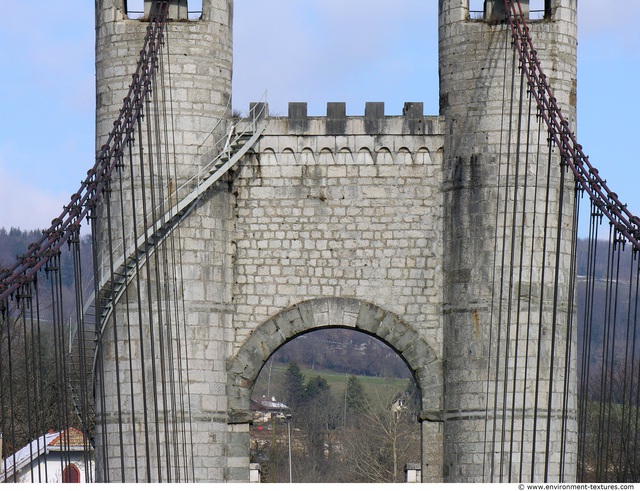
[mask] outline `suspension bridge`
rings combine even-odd
[[[310,330],[344,326],[385,340],[408,364],[421,394],[422,481],[427,482],[639,482],[640,364],[638,314],[640,221],[608,186],[575,137],[576,0],[547,0],[542,11],[531,12],[527,1],[488,0],[480,13],[461,0],[439,1],[440,115],[424,116],[422,103],[406,102],[402,116],[385,115],[383,103],[367,103],[363,117],[346,116],[344,103],[328,103],[326,117],[308,117],[305,103],[290,103],[287,117],[271,117],[266,100],[252,104],[245,118],[231,112],[231,2],[205,1],[197,19],[189,15],[186,0],[148,0],[142,21],[127,18],[126,1],[103,0],[97,4],[97,158],[78,191],[40,238],[0,274],[0,425],[2,457],[0,481],[174,482],[249,481],[250,392],[263,365],[282,344]]]

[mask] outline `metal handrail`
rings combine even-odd
[[[266,121],[255,129],[250,139],[238,151],[234,153],[228,161],[189,193],[183,200],[151,227],[136,242],[135,247],[131,247],[127,254],[122,255],[112,270],[119,271],[122,267],[126,267],[126,262],[145,247],[150,245],[157,248],[170,234],[189,214],[204,192],[240,160],[259,138],[267,125]],[[110,300],[105,311],[101,313],[101,318],[96,320],[98,337],[101,337],[113,311],[113,306],[123,294],[127,286],[133,279],[133,275],[126,274],[124,281],[119,289],[113,291],[114,295]],[[169,227],[164,229],[163,233],[158,237],[157,231],[162,230],[158,223],[164,224],[169,223]],[[144,263],[146,254],[134,259],[140,264]],[[83,310],[90,308],[94,301],[94,297],[91,297]],[[98,360],[98,354],[96,351],[93,362],[93,373],[95,373],[95,367]],[[104,280],[99,289],[102,290],[109,280]],[[224,151],[219,154],[217,162],[224,156]],[[230,142],[233,143],[239,140],[241,135]],[[152,237],[153,242],[147,242]],[[182,215],[183,210],[188,210]],[[126,269],[123,273],[127,273]]]
[[[163,213],[163,210],[170,210],[182,201],[181,195],[189,196],[195,189],[199,189],[208,178],[211,171],[224,155],[229,157],[231,145],[255,130],[257,121],[263,118],[266,105],[265,97],[260,101],[264,103],[260,112],[241,119],[236,123],[224,134],[215,141],[210,150],[195,158],[193,162],[199,164],[197,173],[185,181],[162,202],[157,204],[155,208],[147,213],[147,223],[153,223],[153,217],[160,215],[164,218],[167,214]],[[117,250],[124,243],[133,243],[138,239],[136,230],[132,230],[129,234],[114,243],[112,249]],[[108,280],[103,279],[110,273],[106,273],[100,280],[98,284],[101,289]],[[216,129],[224,119],[222,117],[215,126]],[[100,257],[97,264],[103,264]],[[203,160],[208,163],[200,165]],[[205,139],[209,139],[210,133]]]
[[[264,119],[267,106],[265,102],[259,112],[251,115],[235,124],[228,134],[221,137],[218,141],[226,140],[226,144],[208,164],[198,170],[197,174],[183,184],[179,189],[189,188],[190,192],[183,198],[171,206],[165,207],[166,211],[157,222],[150,227],[134,241],[131,234],[126,237],[128,243],[133,244],[120,257],[114,264],[113,271],[118,272],[122,267],[126,267],[126,261],[144,247],[148,238],[153,238],[155,246],[159,245],[162,240],[190,213],[182,211],[192,207],[202,194],[237,162],[255,142],[266,126],[266,122],[258,126],[259,121]],[[89,311],[93,308],[95,300],[95,291],[92,291],[83,307],[80,322],[82,323]],[[231,147],[249,134],[253,136],[236,152],[231,155]],[[111,280],[111,270],[109,273],[102,276],[98,283],[98,291],[102,290]],[[202,176],[212,169],[225,157],[229,158],[227,162],[216,171],[203,180]],[[107,306],[107,312],[102,315],[103,319],[96,319],[96,323],[103,324],[98,330],[102,330],[110,314],[111,306]],[[70,350],[73,348],[78,329],[77,323],[70,334]],[[171,225],[164,230],[162,238],[158,238],[157,233],[167,222]],[[122,287],[111,300],[111,303],[116,302],[124,289]],[[238,124],[243,122],[242,131],[237,131]],[[126,285],[133,278],[127,274]],[[119,241],[115,248],[125,241]],[[170,201],[170,196],[165,202]],[[229,138],[233,134],[235,138]]]

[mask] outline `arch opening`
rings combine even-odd
[[[253,388],[251,399],[253,423],[250,430],[251,465],[258,464],[263,482],[324,482],[406,482],[405,469],[418,467],[421,460],[420,422],[421,398],[416,380],[406,363],[392,347],[370,334],[351,329],[335,326],[305,332],[288,341],[275,351],[263,367]]]
[[[245,459],[245,470],[249,469],[250,428],[254,421],[251,404],[253,390],[258,384],[259,374],[265,365],[280,348],[296,338],[304,339],[314,332],[339,327],[373,339],[400,358],[415,382],[415,391],[418,396],[417,408],[418,432],[420,439],[420,462],[404,462],[403,464],[414,464],[411,469],[420,468],[422,482],[440,481],[442,477],[442,430],[443,372],[441,360],[426,340],[421,332],[408,325],[396,315],[378,306],[354,299],[338,298],[324,298],[306,301],[286,309],[257,328],[249,337],[228,364],[228,424],[232,426],[233,447],[240,453],[232,456],[235,463]],[[283,408],[281,420],[286,422],[287,411]],[[325,386],[323,382],[315,380],[314,384]]]

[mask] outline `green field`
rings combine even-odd
[[[395,395],[404,391],[407,387],[409,379],[394,379],[366,376],[356,376],[363,386],[368,400],[374,410],[382,409],[391,403]],[[271,366],[268,362],[263,368],[255,384],[252,397],[273,396],[284,403],[284,382],[287,365],[275,363]],[[350,374],[319,370],[313,370],[301,367],[306,383],[313,377],[320,376],[327,380],[336,402],[340,401],[344,398],[346,383]]]

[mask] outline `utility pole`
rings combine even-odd
[[[292,415],[290,414],[286,414],[286,417],[288,429],[288,453],[289,475],[289,482],[292,483],[292,461],[291,438],[291,421]]]
[[[348,382],[348,375],[345,371],[345,392],[344,399],[343,418],[343,422],[345,429],[347,426],[347,416],[346,418],[347,410],[347,402]]]

